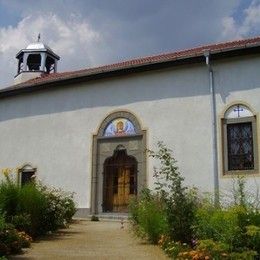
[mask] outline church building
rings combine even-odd
[[[99,67],[67,72],[57,72],[59,57],[51,48],[39,41],[19,51],[16,57],[18,65],[14,85],[0,90],[0,168],[19,168],[19,181],[22,185],[30,180],[32,175],[46,184],[74,192],[78,210],[77,214],[82,217],[92,214],[127,212],[127,208],[130,198],[139,194],[143,187],[154,188],[153,168],[158,165],[147,153],[147,149],[156,150],[158,141],[162,141],[167,147],[171,149],[187,185],[196,187],[202,192],[209,192],[217,196],[232,190],[232,185],[238,176],[244,176],[248,189],[252,192],[258,192],[260,181],[260,151],[260,37],[204,46],[185,50],[135,59]]]

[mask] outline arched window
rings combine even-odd
[[[18,171],[20,177],[19,180],[20,178],[20,183],[22,186],[28,183],[30,183],[34,181],[35,180],[36,168],[33,167],[29,164],[25,164],[24,166],[23,164],[23,168],[22,166]]]
[[[224,115],[223,124],[223,133],[224,141],[223,139],[224,157],[224,170],[225,174],[240,172],[242,173],[255,171],[257,168],[257,142],[256,119],[251,110],[247,106],[240,104],[236,104],[227,109]]]

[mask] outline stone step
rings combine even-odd
[[[122,213],[101,213],[97,215],[96,216],[101,220],[117,220],[119,221],[124,220],[128,220],[129,218],[129,214],[125,213],[124,214]]]
[[[89,215],[83,218],[77,217],[72,218],[75,220],[85,220],[89,221],[93,219],[91,218],[94,216],[98,217],[98,220],[103,221],[116,221],[121,222],[123,220],[124,222],[128,222],[129,218],[129,214],[125,213],[98,213],[100,214],[93,215]]]

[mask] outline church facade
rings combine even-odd
[[[70,72],[56,73],[57,63],[59,58],[47,45],[37,43],[17,53],[18,67],[16,85],[0,90],[0,141],[2,148],[0,152],[0,167],[19,167],[19,182],[25,183],[33,173],[44,183],[75,192],[79,216],[83,216],[105,212],[126,212],[130,198],[137,195],[143,187],[153,188],[153,167],[158,166],[147,154],[147,149],[156,150],[158,141],[163,141],[172,151],[187,185],[198,187],[201,192],[230,192],[236,176],[245,176],[247,188],[254,192],[259,188],[260,180],[259,166],[260,128],[259,116],[260,110],[260,37],[243,40],[204,46],[182,51],[137,59],[100,67]]]

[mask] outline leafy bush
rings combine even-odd
[[[156,179],[155,185],[158,193],[164,202],[166,207],[166,215],[169,228],[169,235],[172,240],[190,243],[193,237],[193,232],[192,227],[194,223],[195,215],[196,210],[198,206],[198,197],[195,189],[190,190],[186,187],[183,184],[184,179],[181,175],[176,164],[178,162],[172,157],[171,153],[172,151],[165,146],[162,142],[158,142],[158,152],[149,151],[151,157],[152,157],[160,161],[160,169],[154,169],[154,176]]]
[[[34,237],[41,235],[47,232],[49,230],[46,226],[48,223],[47,219],[48,217],[46,213],[48,207],[48,203],[47,199],[44,195],[38,188],[35,184],[31,183],[33,184],[27,184],[21,187],[19,197],[19,205],[17,214],[22,214],[24,213],[29,215],[30,217],[30,223],[29,230],[24,230],[26,231],[31,235]]]
[[[47,201],[47,205],[45,214],[46,214],[46,228],[53,231],[61,227],[65,227],[66,225],[72,221],[72,218],[76,211],[75,202],[74,204],[73,198],[73,194],[64,192],[61,189],[49,188],[47,186],[39,185],[39,188]]]
[[[99,217],[94,215],[91,216],[91,221],[98,222],[99,221]]]
[[[24,231],[28,232],[30,230],[31,222],[31,218],[29,214],[24,213],[22,214],[16,215],[12,217],[11,222],[18,231]]]
[[[48,188],[40,184],[34,183],[30,183],[21,187],[14,181],[10,177],[6,170],[6,180],[0,184],[0,212],[5,214],[7,222],[12,223],[18,230],[23,231],[35,237],[44,234],[49,231],[53,231],[70,223],[74,214],[75,214],[76,210],[75,204],[73,200],[73,194],[64,192],[60,189]]]
[[[218,208],[206,208],[204,207],[197,210],[196,221],[197,219],[197,225],[195,226],[196,232],[196,236],[200,239],[208,239],[212,238],[214,241],[218,241],[224,243],[229,246],[229,251],[231,251],[235,248],[239,248],[244,246],[245,237],[243,233],[243,227],[240,223],[240,219],[246,214],[245,209],[240,207],[235,207],[227,210]]]
[[[158,196],[152,194],[150,190],[145,189],[139,198],[134,200],[130,204],[130,211],[132,214],[132,222],[136,232],[140,236],[146,238],[150,243],[156,244],[161,236],[161,235],[166,233],[168,228],[166,216],[164,207],[162,202]]]
[[[19,195],[20,190],[17,184],[16,184],[9,179],[8,179],[5,181],[0,183],[0,210],[1,212],[6,214],[7,219],[9,220],[13,217],[12,216],[16,215],[17,211]]]
[[[139,197],[134,199],[130,205],[130,211],[133,225],[138,235],[147,238],[150,242],[159,244],[168,255],[175,259],[256,259],[260,253],[260,217],[258,193],[255,197],[245,192],[245,182],[243,178],[238,178],[233,191],[233,203],[230,203],[230,197],[227,204],[220,203],[217,207],[212,200],[198,198],[197,189],[189,189],[183,185],[184,178],[180,175],[175,159],[171,155],[171,151],[163,143],[158,142],[158,152],[149,151],[150,156],[160,161],[160,165],[159,169],[154,169],[155,185],[155,192],[145,189]]]
[[[177,242],[171,240],[170,237],[164,235],[163,234],[158,242],[158,244],[165,252],[165,253],[173,259],[180,259],[181,257],[182,252],[186,252],[190,250],[189,246],[185,243]],[[186,256],[185,259],[189,259],[187,257],[187,254],[183,254]]]
[[[5,222],[5,219],[3,215],[0,215],[0,256],[5,256],[11,254],[19,253],[21,250],[24,244],[24,240],[23,237],[21,237],[16,229],[12,225]]]
[[[260,254],[260,226],[258,226],[250,225],[246,227],[247,243],[248,247],[255,251],[259,254]]]

